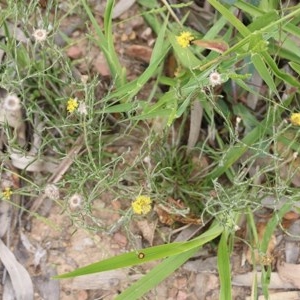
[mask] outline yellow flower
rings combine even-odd
[[[294,125],[300,126],[300,113],[293,113],[290,118],[291,123]]]
[[[11,196],[13,193],[10,188],[11,187],[8,187],[3,190],[5,191],[2,191],[2,195],[4,199],[9,200]]]
[[[151,205],[152,201],[151,201],[150,197],[141,195],[142,196],[138,196],[132,203],[132,208],[134,212],[134,213],[138,214],[142,214],[144,215],[150,212],[151,210]]]
[[[195,40],[194,39],[194,38],[190,32],[184,31],[186,32],[182,32],[179,36],[176,36],[176,39],[179,45],[183,48],[188,48],[186,47],[190,46],[191,41]]]
[[[67,103],[67,111],[71,113],[75,111],[73,110],[76,110],[79,104],[78,105],[78,100],[75,98],[76,99],[70,98]]]

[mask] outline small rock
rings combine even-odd
[[[96,58],[94,61],[94,67],[97,72],[104,77],[110,76],[110,70],[105,58],[103,54],[104,53],[100,53]]]
[[[176,278],[176,279],[174,283],[174,286],[178,289],[183,289],[187,287],[187,278],[185,277],[180,277]]]
[[[122,234],[118,232],[116,234],[115,232],[113,239],[114,237],[115,242],[122,247],[126,247],[127,243],[127,238]]]
[[[195,294],[197,295],[197,299],[206,299],[206,295],[211,291],[216,289],[219,285],[218,277],[216,275],[207,273],[201,273],[197,274],[195,282]]]
[[[70,47],[66,50],[67,56],[71,58],[72,59],[77,59],[81,57],[82,55],[82,49],[81,49],[77,46],[72,46]]]

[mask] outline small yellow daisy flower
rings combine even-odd
[[[294,125],[300,126],[300,113],[293,113],[290,118],[291,123]]]
[[[67,103],[67,111],[71,113],[75,111],[79,105],[78,102],[79,101],[75,98],[76,99],[70,98]]]
[[[151,206],[152,200],[147,196],[139,195],[132,203],[132,208],[135,214],[141,214],[145,215],[151,211]]]
[[[4,199],[9,200],[11,196],[13,193],[10,188],[11,187],[8,187],[3,190],[5,191],[2,191],[2,195]]]
[[[190,32],[186,31],[184,32],[183,32],[178,36],[176,36],[177,43],[183,48],[186,48],[190,46],[191,41],[195,40],[194,39],[193,35]]]

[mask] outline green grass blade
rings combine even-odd
[[[139,264],[146,262],[163,258],[170,256],[176,255],[190,250],[198,247],[212,240],[222,233],[223,227],[216,224],[207,231],[200,236],[190,241],[173,243],[146,248],[141,250],[144,256],[141,260],[139,257],[139,251],[134,251],[120,255],[95,263],[89,265],[78,269],[68,273],[53,277],[59,279],[67,278],[96,273]]]
[[[230,255],[228,245],[227,246],[228,235],[227,231],[224,231],[221,236],[221,238],[218,247],[218,267],[220,282],[220,295],[219,299],[221,300],[225,300],[232,299],[231,292],[231,282],[230,261]]]
[[[281,220],[286,213],[291,210],[292,204],[291,202],[286,202],[281,208],[278,212],[274,212],[274,213],[273,217],[269,221],[266,227],[260,249],[262,253],[266,253],[268,246],[270,240],[273,233],[277,226],[281,221]]]
[[[170,48],[170,45],[167,39],[165,39],[165,35],[167,23],[167,19],[161,28],[154,47],[150,63],[146,70],[135,80],[124,85],[118,88],[115,92],[111,93],[102,99],[101,98],[101,103],[113,99],[118,99],[122,100],[124,98],[128,99],[132,99],[144,86],[151,77],[156,73],[158,68],[163,62]]]
[[[293,70],[299,74],[300,76],[300,64],[299,63],[291,62],[289,64]]]
[[[112,11],[114,3],[114,0],[108,0],[106,6],[104,18],[104,25],[105,23],[104,34],[93,14],[90,8],[86,2],[86,0],[81,0],[84,8],[91,22],[94,27],[97,34],[98,38],[96,42],[98,46],[103,52],[110,69],[112,77],[115,81],[116,86],[119,87],[123,85],[126,81],[125,73],[119,61],[119,59],[114,47],[112,29]]]
[[[216,10],[220,12],[220,14],[228,20],[242,35],[243,36],[247,36],[252,33],[251,32],[233,13],[220,3],[220,1],[214,0],[208,0],[208,1]]]
[[[114,299],[119,300],[133,300],[138,299],[157,285],[170,275],[187,260],[195,254],[198,250],[198,248],[194,248],[187,251],[179,254],[175,256],[172,256],[166,259],[161,263],[149,272],[141,279],[132,285],[117,297]]]
[[[276,63],[272,58],[269,53],[265,52],[261,54],[262,55],[264,59],[275,75],[279,78],[293,86],[300,88],[300,84],[298,80],[292,76],[279,70],[279,69]]]
[[[277,94],[277,89],[273,79],[265,63],[260,54],[256,53],[251,56],[251,60],[255,67],[258,72],[263,79],[266,83],[270,89],[274,94]]]

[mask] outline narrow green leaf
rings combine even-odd
[[[220,295],[219,299],[221,300],[225,300],[232,299],[231,290],[231,281],[230,260],[230,255],[227,243],[228,235],[227,231],[224,231],[221,236],[221,238],[218,247],[218,267],[220,282]]]
[[[239,143],[235,145],[231,145],[229,149],[225,152],[223,156],[220,160],[219,166],[218,166],[210,173],[206,177],[207,180],[214,180],[220,176],[230,168],[233,164],[235,162],[247,151],[249,147],[256,143],[260,139],[261,139],[268,129],[269,127],[273,125],[273,119],[266,117],[263,121],[243,138]]]
[[[118,300],[131,300],[140,299],[144,294],[152,289],[160,283],[171,274],[187,260],[191,257],[197,252],[199,248],[194,248],[190,250],[179,254],[174,256],[169,257],[162,262],[145,275],[144,277],[133,284],[121,294],[114,299]]]
[[[102,113],[119,113],[132,111],[134,109],[138,107],[138,104],[136,103],[124,103],[120,104],[114,105],[107,107],[105,107],[102,111]]]
[[[200,236],[192,240],[185,242],[179,242],[142,249],[143,258],[141,260],[139,256],[139,251],[134,251],[116,256],[96,263],[91,264],[87,266],[80,268],[68,273],[53,277],[57,279],[69,278],[84,275],[96,273],[130,266],[175,255],[182,253],[201,246],[221,234],[223,227],[217,224],[216,224]]]
[[[291,62],[289,64],[294,71],[296,71],[300,76],[300,64],[299,63]]]
[[[227,21],[231,23],[244,37],[252,33],[251,32],[233,13],[220,3],[220,1],[214,0],[208,0],[208,1],[215,9],[219,11],[221,15],[227,19]]]
[[[278,67],[276,63],[272,58],[269,53],[265,52],[261,54],[268,65],[277,77],[288,83],[293,86],[300,88],[300,83],[297,79],[290,75],[281,71]]]
[[[128,99],[132,99],[144,86],[149,79],[153,76],[159,67],[162,63],[169,50],[170,46],[169,41],[164,39],[166,27],[166,22],[161,28],[154,47],[151,62],[146,70],[135,80],[127,83],[123,86],[119,87],[116,91],[111,93],[105,97],[102,101],[107,101],[113,99],[118,99],[122,100],[124,98]]]
[[[258,72],[262,78],[263,79],[274,94],[277,94],[277,89],[273,79],[265,63],[260,54],[261,53],[256,53],[252,55],[251,56],[251,60],[255,67]]]
[[[108,0],[108,1],[104,15],[104,25],[105,23],[104,34],[93,14],[89,6],[85,0],[81,0],[83,6],[91,22],[94,27],[97,34],[97,39],[95,40],[98,46],[103,52],[110,69],[112,77],[115,81],[117,87],[124,85],[126,81],[124,70],[121,65],[117,54],[114,47],[112,31],[112,11],[114,3],[114,0]]]
[[[281,220],[286,213],[291,210],[292,204],[292,203],[288,201],[282,206],[278,212],[275,211],[273,217],[269,220],[264,233],[263,239],[261,243],[260,249],[262,253],[266,253],[268,246],[269,242],[274,231],[278,225],[281,221]]]

